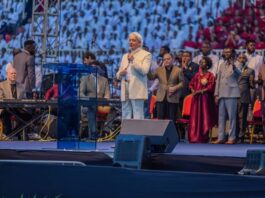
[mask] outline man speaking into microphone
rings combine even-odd
[[[142,49],[143,44],[143,40],[141,35],[136,32],[132,32],[129,36],[129,53],[124,54],[121,61],[120,67],[116,75],[117,79],[121,80],[121,91],[122,113],[122,119],[144,119],[144,101],[148,99],[147,77],[151,64],[151,60],[152,58],[150,53]]]

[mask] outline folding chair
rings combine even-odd
[[[253,138],[255,130],[257,126],[261,126],[261,127],[263,126],[262,121],[261,105],[261,101],[259,99],[255,99],[257,100],[255,101],[252,113],[253,113],[252,118],[251,120],[248,120],[248,129],[250,129],[252,130],[249,130],[250,134],[250,144],[254,143],[253,142]]]
[[[154,111],[156,103],[156,97],[157,96],[153,95],[152,94],[149,108],[149,112],[152,120],[154,117]]]
[[[4,140],[4,134],[3,121],[4,120],[0,119],[0,140]]]
[[[184,126],[185,136],[185,140],[188,140],[188,129],[190,113],[192,100],[193,97],[191,93],[190,95],[188,95],[184,98],[182,112],[182,118],[176,120],[177,125],[179,125],[179,124]]]
[[[107,105],[108,106],[99,106],[98,105],[96,114],[97,128],[99,129],[99,133],[101,137],[102,136],[104,131],[103,130],[105,121],[106,122],[108,114],[110,113],[111,109],[111,107]]]

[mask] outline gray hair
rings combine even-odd
[[[6,74],[10,72],[15,71],[16,73],[16,70],[13,66],[12,64],[8,64],[6,68]]]
[[[131,35],[135,35],[138,41],[140,41],[141,45],[142,48],[143,44],[143,39],[140,33],[136,32],[132,32],[131,34],[130,32],[129,38]]]

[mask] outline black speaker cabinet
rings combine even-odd
[[[113,160],[114,166],[119,166],[123,167],[136,168],[140,169],[148,166],[148,162],[150,157],[150,152],[148,140],[145,136],[141,135],[118,135],[116,142],[114,153],[114,156]]]
[[[179,141],[179,136],[175,127],[174,123],[170,120],[152,120],[144,119],[146,120],[128,119],[123,119],[122,122],[121,130],[120,134],[137,135],[144,135],[147,139],[148,137],[151,147],[151,151],[157,153],[165,152],[168,153],[172,152],[174,148]]]

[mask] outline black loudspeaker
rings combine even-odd
[[[120,134],[137,135],[143,135],[149,139],[148,141],[149,141],[151,148],[151,152],[158,153],[165,152],[167,153],[172,152],[176,145],[179,141],[179,136],[175,127],[174,123],[170,120],[150,120],[146,119],[144,120],[128,119],[123,119],[122,122],[121,130]]]
[[[265,175],[265,150],[247,150],[247,155],[245,160],[245,164],[242,170],[239,171],[238,174],[243,175]]]
[[[140,169],[148,166],[148,162],[150,157],[150,152],[148,140],[149,139],[142,135],[119,135],[116,139],[116,141],[113,160],[114,166],[118,166],[125,167],[136,168]]]

